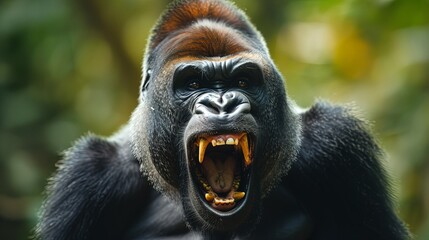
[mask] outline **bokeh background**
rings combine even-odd
[[[52,174],[63,150],[71,146],[72,142],[89,131],[103,135],[110,135],[127,121],[137,102],[142,55],[150,29],[169,0],[133,0],[113,1],[91,0],[2,0],[0,4],[0,239],[27,239],[36,222],[46,182]],[[418,239],[429,239],[429,0],[256,0],[252,1],[236,0],[237,5],[244,9],[267,40],[272,56],[286,79],[289,94],[300,106],[309,107],[318,97],[341,103],[353,103],[359,107],[362,116],[373,122],[373,130],[386,151],[385,165],[392,177],[398,212]]]

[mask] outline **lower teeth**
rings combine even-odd
[[[235,176],[232,184],[232,188],[229,194],[225,197],[220,197],[214,192],[213,192],[211,187],[200,173],[197,173],[197,176],[201,184],[206,192],[204,196],[207,202],[212,203],[217,206],[226,205],[231,205],[245,196],[245,192],[237,192],[238,189],[240,185],[240,181],[241,177],[238,175]]]

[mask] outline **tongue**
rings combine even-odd
[[[234,174],[236,162],[232,156],[228,156],[223,159],[217,159],[217,157],[213,157],[206,156],[202,164],[203,172],[209,184],[214,192],[219,193],[228,193],[231,191],[234,178]]]

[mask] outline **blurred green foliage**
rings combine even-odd
[[[61,152],[80,136],[90,131],[108,136],[126,122],[137,101],[143,50],[151,27],[168,1],[142,0],[108,1],[86,0],[3,0],[0,5],[0,239],[27,239],[34,227],[43,197],[44,187],[55,169],[55,164],[61,157]],[[397,197],[399,213],[419,239],[429,239],[429,0],[326,0],[322,1],[304,0],[263,0],[253,1],[237,0],[236,4],[245,10],[266,39],[273,57],[280,71],[284,73],[289,93],[300,105],[308,107],[319,97],[342,103],[354,102],[362,111],[361,115],[373,122],[374,130],[386,152],[385,164],[392,176],[394,193]]]

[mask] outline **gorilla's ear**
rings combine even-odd
[[[141,98],[144,98],[146,92],[150,81],[152,76],[152,71],[151,69],[147,69],[147,70],[143,72],[142,77],[141,88],[140,86],[141,94]]]

